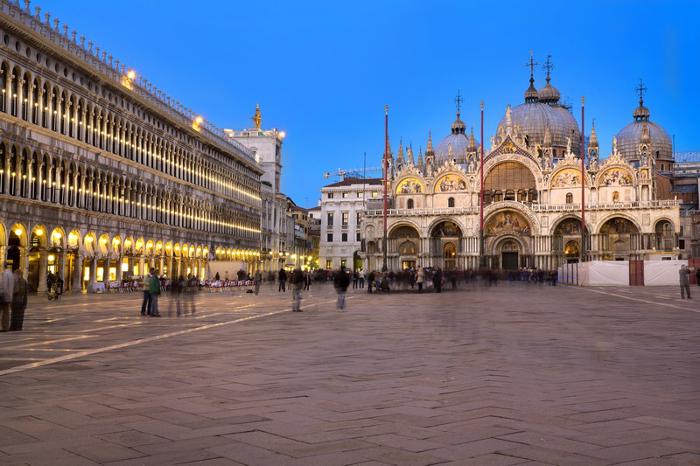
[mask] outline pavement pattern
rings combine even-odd
[[[140,317],[140,296],[135,294],[66,296],[57,302],[31,297],[23,332],[0,333],[0,465],[109,466],[156,465],[428,465],[432,464],[489,465],[549,464],[562,465],[700,465],[700,286],[695,300],[681,300],[678,288],[584,288],[517,284],[489,288],[474,286],[444,293],[371,295],[350,291],[347,312],[335,312],[333,287],[319,284],[304,294],[303,313],[290,313],[291,297],[267,285],[259,296],[238,293],[198,294],[196,314],[167,318],[168,296],[161,300],[161,318]]]

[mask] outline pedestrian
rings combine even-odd
[[[301,304],[302,296],[301,292],[304,285],[304,275],[301,269],[298,267],[292,272],[291,281],[291,285],[293,293],[292,298],[292,304],[293,302],[292,311],[295,312],[303,312],[301,309]]]
[[[692,299],[690,294],[689,279],[689,271],[686,265],[682,265],[681,269],[679,271],[681,294],[682,299],[685,299],[687,293],[687,299]]]
[[[286,286],[287,274],[283,267],[279,270],[278,276],[279,284],[278,288],[278,292],[286,292]]]
[[[368,288],[368,293],[371,294],[372,294],[372,290],[374,283],[375,278],[375,274],[374,271],[370,271],[367,282]]]
[[[173,307],[175,308],[177,317],[180,317],[181,313],[181,306],[182,282],[176,279],[172,279],[170,287],[171,295],[171,299],[169,305],[168,312],[168,316],[172,316]]]
[[[700,286],[700,268],[699,266],[696,270],[695,274],[697,285]]]
[[[160,286],[160,279],[156,276],[154,268],[151,268],[150,271],[149,285],[149,289],[151,301],[151,317],[161,317],[158,306],[158,299],[161,291]]]
[[[48,293],[51,294],[58,294],[55,290],[54,288],[56,284],[56,275],[54,275],[52,271],[49,270],[46,280],[47,281],[47,285]]]
[[[23,278],[21,269],[14,270],[14,286],[13,297],[11,305],[11,322],[9,330],[12,331],[21,331],[23,327],[24,316],[27,302],[28,290],[28,282]]]
[[[337,306],[337,311],[341,312],[345,312],[345,302],[346,294],[348,287],[350,283],[350,279],[346,273],[345,266],[341,266],[340,270],[336,274],[334,278],[334,283],[336,291],[338,295]]]
[[[352,275],[352,279],[353,289],[357,289],[358,287],[358,283],[359,277],[357,271],[353,271]]]
[[[64,283],[60,275],[58,274],[56,274],[56,283],[57,293],[61,295],[63,294],[63,289]]]
[[[358,276],[359,278],[359,285],[360,289],[364,289],[365,283],[365,273],[363,269],[360,269]]]
[[[6,264],[4,272],[0,276],[0,318],[1,326],[0,331],[5,332],[9,331],[10,325],[10,312],[14,291],[14,275],[11,269],[11,265]]]
[[[436,293],[441,293],[442,281],[442,272],[440,268],[438,268],[440,267],[436,268],[433,274],[433,283]]]
[[[312,281],[312,275],[311,271],[306,271],[304,275],[304,290],[310,290],[310,286]]]
[[[142,316],[147,315],[151,315],[152,301],[150,291],[150,280],[151,276],[149,272],[145,276],[142,281],[143,297],[141,313]]]
[[[260,287],[262,280],[262,275],[259,269],[255,272],[254,279],[254,294],[257,296],[259,292]]]
[[[416,282],[418,286],[418,293],[422,293],[424,280],[425,280],[425,272],[423,268],[419,266],[417,270],[416,277]]]
[[[215,275],[215,281],[218,281],[216,282],[220,281],[220,275],[218,271]]]

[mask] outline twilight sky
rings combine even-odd
[[[301,206],[316,206],[324,174],[342,168],[363,168],[363,153],[367,151],[368,166],[379,166],[383,148],[385,103],[390,109],[389,129],[392,148],[396,154],[400,137],[415,148],[425,146],[429,129],[436,143],[449,133],[455,114],[453,100],[458,88],[464,96],[462,119],[479,133],[479,102],[484,99],[486,148],[507,106],[521,104],[530,77],[524,65],[531,51],[542,64],[550,54],[555,65],[551,82],[573,105],[573,113],[580,122],[580,96],[586,96],[586,134],[594,117],[603,158],[611,151],[612,137],[630,121],[638,99],[635,90],[640,76],[649,90],[644,99],[654,121],[675,136],[677,151],[700,150],[697,114],[700,110],[700,3],[696,1],[515,1],[479,2],[434,0],[256,1],[122,0],[118,2],[86,0],[48,0],[32,2],[84,36],[166,92],[220,127],[240,129],[251,127],[256,102],[260,102],[264,128],[276,127],[287,132],[283,150],[283,191]],[[537,89],[545,84],[541,68],[535,74]]]

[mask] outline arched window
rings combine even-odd
[[[660,169],[661,171],[665,170],[665,166],[664,163],[661,163]]]
[[[413,199],[409,199],[407,202],[407,208],[409,209],[413,209],[414,207],[414,201]]]
[[[452,197],[451,196],[448,200],[448,207],[452,208],[455,207],[455,199]]]
[[[572,204],[573,202],[573,197],[572,193],[567,193],[566,196],[566,204]]]

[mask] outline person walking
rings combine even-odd
[[[416,282],[418,286],[418,293],[422,293],[424,280],[425,280],[425,272],[423,268],[419,266],[417,270],[416,277]]]
[[[435,288],[436,293],[441,293],[442,281],[442,272],[440,268],[436,268],[433,274],[433,284]]]
[[[254,279],[254,294],[257,296],[259,293],[260,286],[262,281],[262,274],[259,269],[255,272]]]
[[[0,326],[1,324],[0,331],[5,332],[9,331],[10,325],[10,314],[11,304],[13,300],[14,288],[14,275],[9,264],[6,264],[4,272],[0,276]]]
[[[151,301],[151,317],[161,317],[158,306],[158,299],[161,291],[160,286],[160,279],[156,276],[154,268],[150,268],[149,289]]]
[[[682,265],[681,269],[679,271],[680,286],[681,290],[681,295],[682,299],[685,299],[687,293],[687,299],[692,299],[690,293],[689,280],[689,276],[690,272],[686,265]]]
[[[302,290],[304,283],[304,275],[301,269],[298,267],[292,272],[291,281],[291,285],[293,293],[292,298],[292,312],[304,312],[301,310]]]
[[[11,322],[9,330],[12,331],[21,331],[23,327],[24,316],[27,302],[28,292],[28,282],[23,278],[21,269],[14,270],[14,286],[13,297],[11,305]]]
[[[142,279],[143,299],[142,304],[141,315],[151,315],[152,301],[150,291],[150,282],[151,274],[149,273]]]
[[[360,289],[364,289],[365,283],[365,273],[363,269],[360,269],[358,276],[359,278],[359,285]]]
[[[348,287],[350,283],[350,279],[345,269],[345,266],[341,266],[340,270],[336,274],[334,278],[334,283],[336,291],[338,295],[337,306],[337,311],[341,312],[345,312],[345,302],[346,294]]]
[[[278,274],[279,285],[278,288],[278,292],[286,292],[286,287],[287,273],[284,269],[282,266]]]

